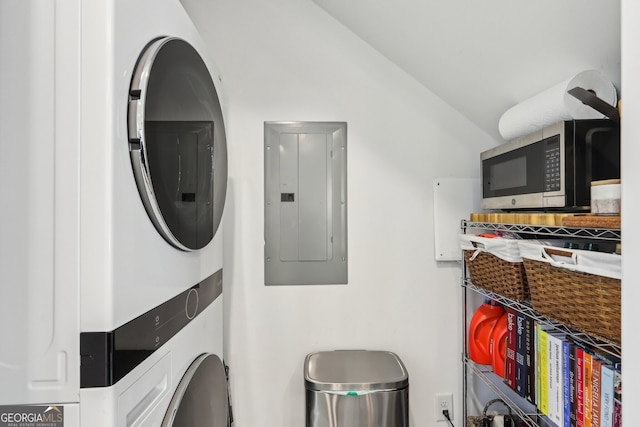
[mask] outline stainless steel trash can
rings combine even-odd
[[[408,374],[404,365],[396,354],[385,351],[351,350],[339,350],[311,353],[305,358],[304,371],[306,402],[306,427],[409,427]]]

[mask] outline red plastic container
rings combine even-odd
[[[499,318],[503,316],[505,312],[502,306],[496,305],[489,301],[485,301],[475,312],[471,320],[469,330],[468,348],[469,358],[474,362],[485,365],[490,365],[492,361],[490,346],[494,327]]]
[[[507,347],[508,325],[508,316],[506,313],[500,317],[496,323],[492,333],[490,349],[491,349],[492,368],[495,374],[503,378],[505,377],[506,351]]]

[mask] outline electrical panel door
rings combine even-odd
[[[346,122],[265,122],[265,285],[321,284],[347,284],[347,214],[346,167]]]

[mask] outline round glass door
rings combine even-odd
[[[226,194],[227,174],[226,138],[221,107],[216,89],[206,65],[196,50],[183,39],[165,37],[154,41],[147,46],[138,61],[130,88],[128,114],[129,150],[136,183],[145,208],[155,227],[165,240],[178,249],[189,251],[201,249],[211,241],[220,223]]]
[[[211,354],[203,354],[196,359],[188,369],[180,382],[165,414],[161,427],[192,427],[196,426],[219,427],[227,427],[228,417],[228,392],[224,367],[218,356]]]

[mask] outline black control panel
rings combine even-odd
[[[561,169],[560,140],[560,136],[558,135],[546,141],[545,148],[545,166],[544,189],[545,192],[558,191],[561,189]]]
[[[222,269],[196,285],[112,331],[102,332],[84,332],[80,334],[80,345],[81,365],[80,378],[81,388],[100,387],[107,387],[116,383],[174,336],[222,294]]]

